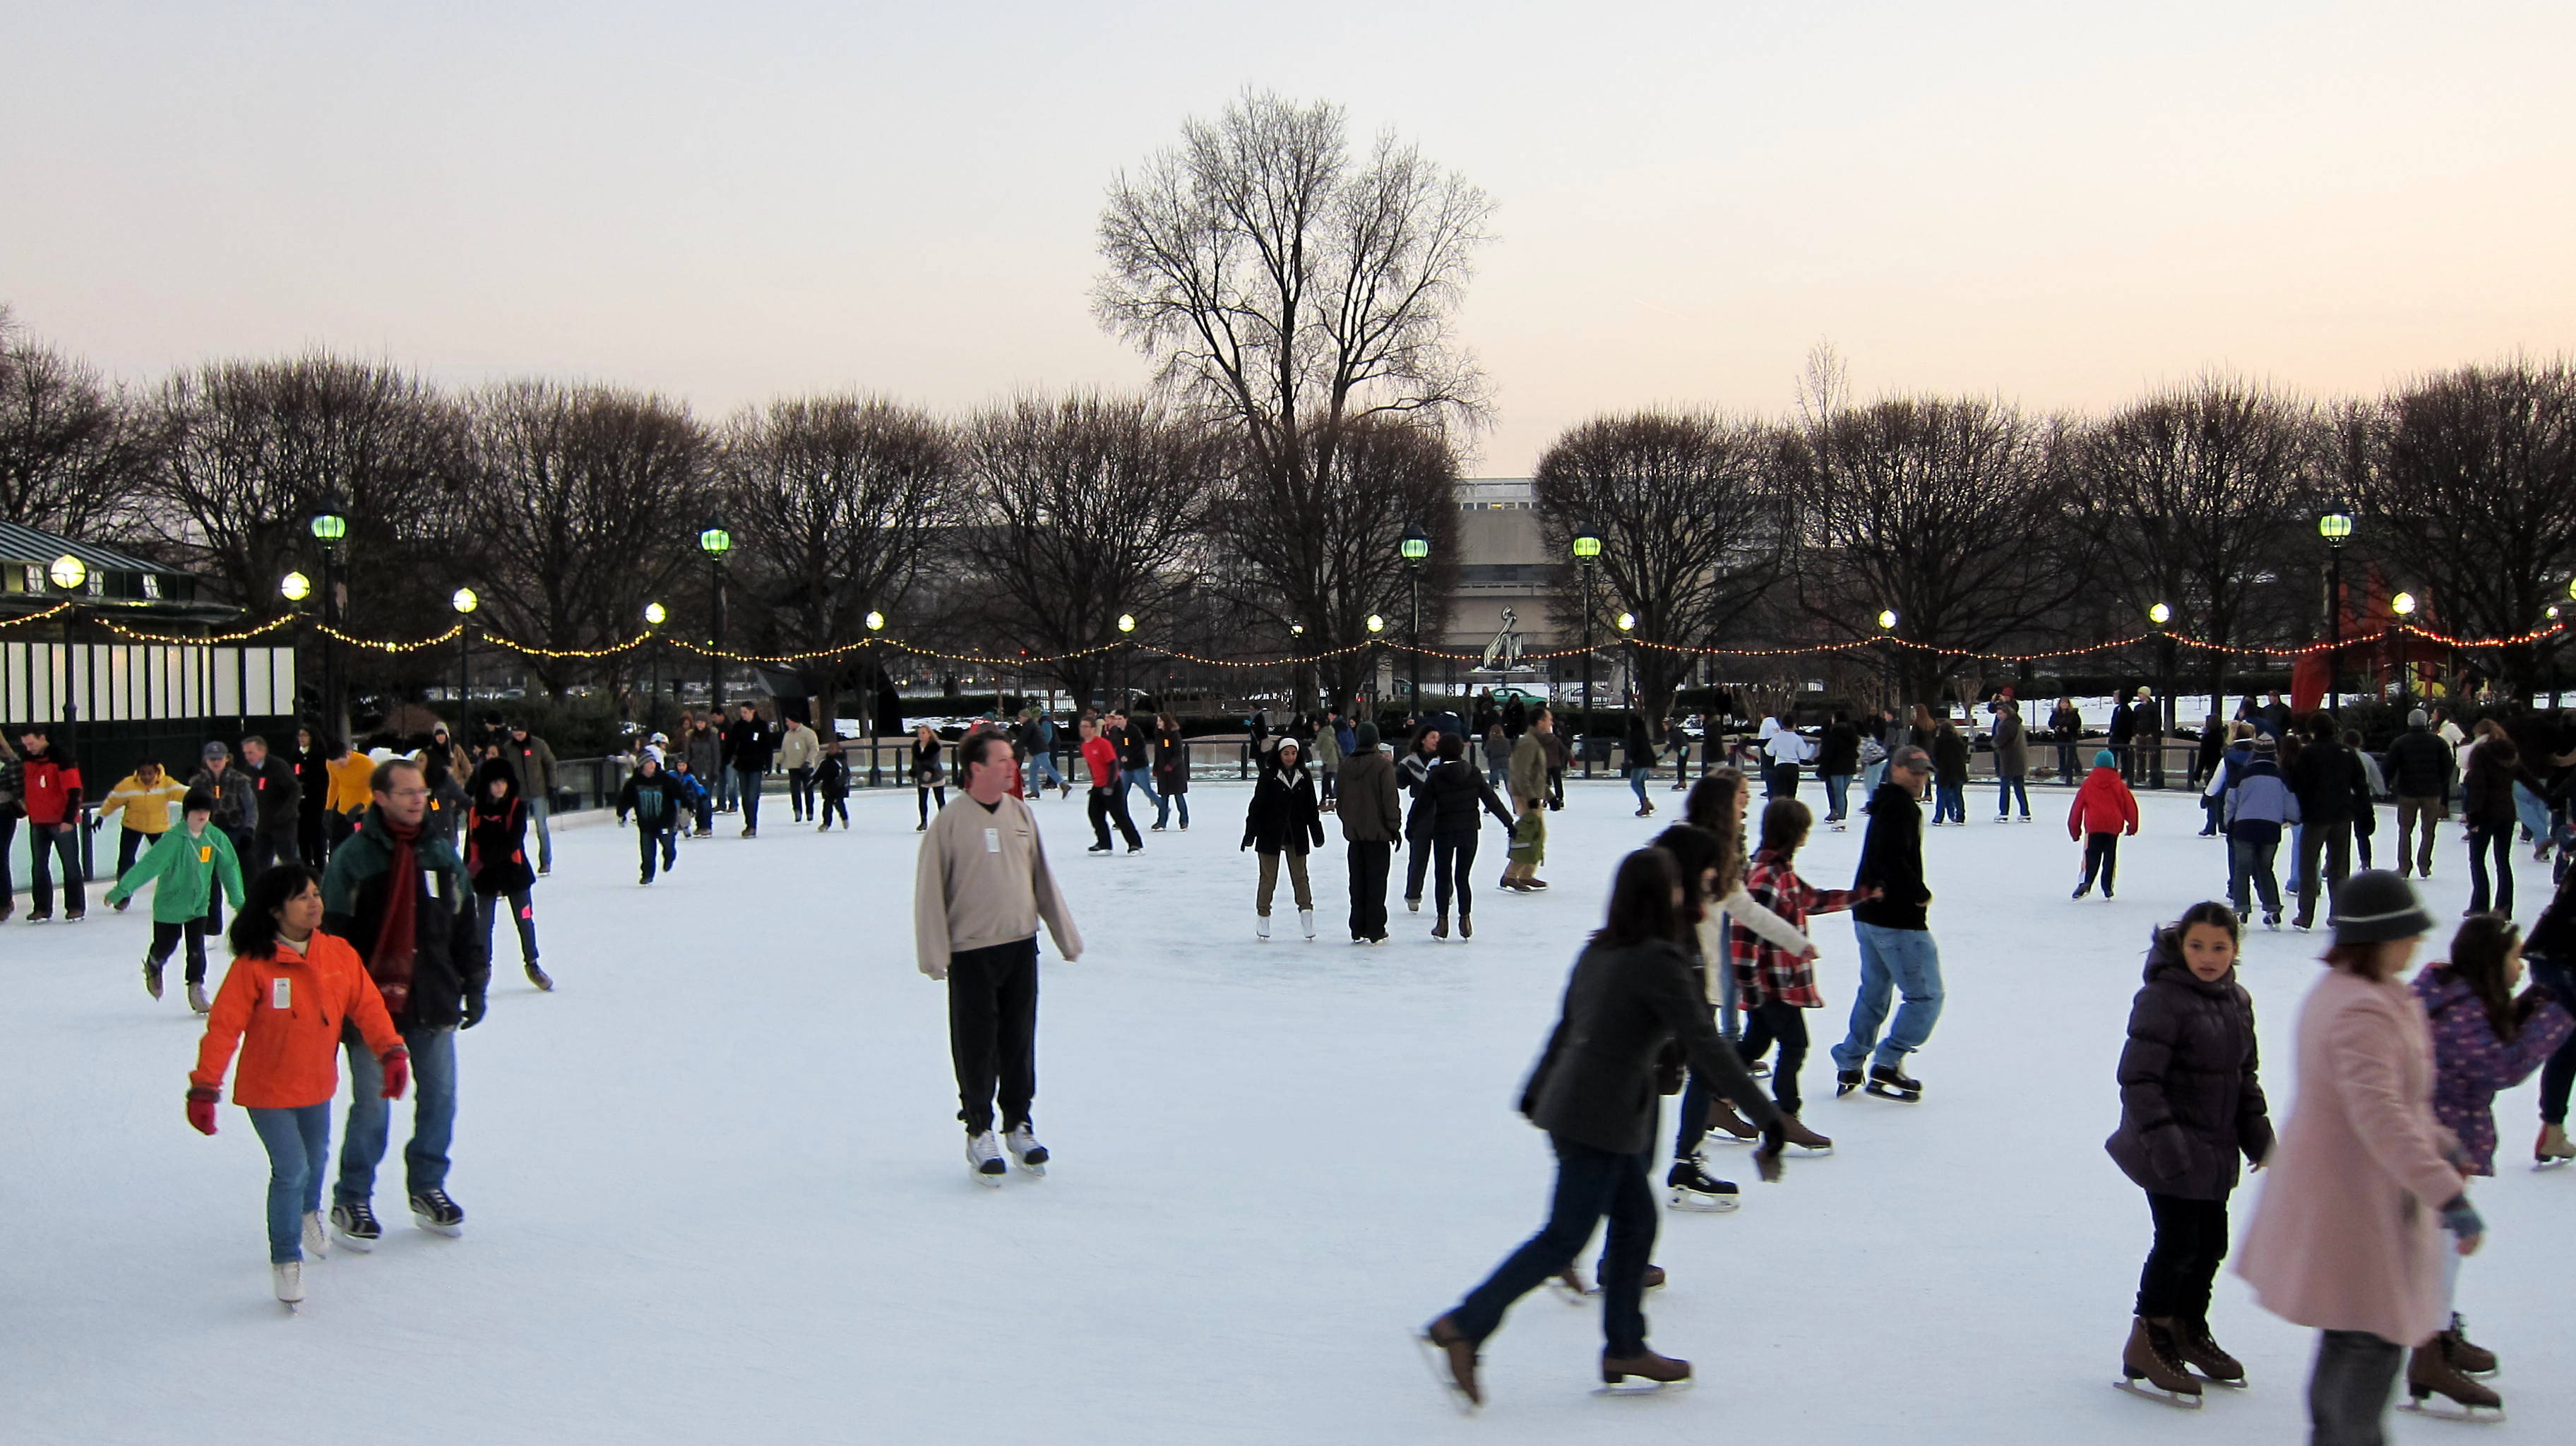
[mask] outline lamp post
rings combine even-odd
[[[1421,568],[1430,551],[1430,541],[1419,527],[1409,527],[1400,544],[1400,553],[1406,564],[1411,615],[1408,644],[1411,653],[1410,684],[1410,712],[1418,719],[1421,715],[1419,692],[1419,677],[1422,666],[1420,639],[1419,583]]]
[[[1602,549],[1602,539],[1587,527],[1572,538],[1571,549],[1579,569],[1583,623],[1583,674],[1581,720],[1578,728],[1577,749],[1584,754],[1584,777],[1591,777],[1590,756],[1582,741],[1590,734],[1592,694],[1593,587],[1592,575]]]
[[[324,499],[311,514],[307,529],[321,547],[323,557],[322,612],[324,635],[322,654],[322,703],[326,726],[336,740],[348,736],[338,663],[338,640],[333,634],[342,625],[344,585],[338,576],[341,550],[349,526],[345,505],[334,499]]]
[[[471,616],[479,606],[479,597],[471,587],[460,587],[451,595],[451,606],[459,616],[459,668],[458,721],[454,736],[461,743],[467,736],[470,687]]]
[[[1303,637],[1306,629],[1302,623],[1292,623],[1289,627],[1292,641],[1287,694],[1292,715],[1302,700],[1302,677],[1305,665],[1300,659],[1303,654]]]
[[[720,515],[709,518],[701,530],[698,541],[711,566],[711,631],[709,691],[711,708],[721,723],[723,704],[721,681],[725,620],[725,583],[724,560],[732,545],[731,535]]]
[[[651,677],[645,719],[645,731],[649,735],[658,729],[658,720],[663,653],[663,646],[660,630],[667,620],[667,609],[658,600],[647,604],[643,614],[652,638]]]
[[[2339,707],[2340,683],[2340,629],[2341,619],[2340,564],[2342,548],[2354,529],[2354,519],[2345,503],[2336,500],[2318,520],[2318,531],[2329,547],[2330,571],[2328,604],[2329,616],[2329,685],[2327,708],[2330,713]]]
[[[1893,714],[1900,706],[1896,696],[1897,690],[1895,678],[1895,651],[1892,642],[1882,650],[1883,687],[1889,696],[1889,709]],[[1899,615],[1894,609],[1883,609],[1875,619],[1883,635],[1892,640],[1899,621]]]
[[[1383,631],[1385,624],[1382,615],[1371,613],[1364,619],[1364,625],[1373,643]],[[1376,701],[1375,678],[1376,671],[1373,665],[1370,670],[1370,688],[1372,699]],[[1376,700],[1381,707],[1382,700]]]
[[[1136,621],[1132,614],[1121,613],[1114,624],[1121,635],[1118,674],[1118,691],[1114,710],[1122,713],[1126,710],[1132,672],[1132,635],[1136,627]]]
[[[2410,620],[2418,605],[2417,600],[2411,592],[2400,591],[2391,598],[2391,610],[2395,620],[2386,631],[2386,642],[2391,663],[2397,675],[2400,689],[2400,716],[2411,710],[2411,665],[2399,640],[2399,628]]]
[[[2148,609],[2148,618],[2158,631],[2158,682],[2160,727],[2150,765],[2150,786],[2159,790],[2165,787],[2166,745],[2177,724],[2172,684],[2173,641],[2167,627],[2173,615],[2172,609],[2160,600]]]
[[[878,756],[878,708],[882,667],[874,651],[875,636],[885,628],[887,619],[881,611],[873,609],[862,619],[870,635],[868,655],[870,663],[865,712],[867,721],[870,764],[868,786],[872,788],[880,786],[882,781]]]
[[[312,580],[298,569],[287,573],[280,581],[278,590],[296,619],[295,660],[300,683],[303,660],[302,650],[308,638],[303,605],[313,592]],[[317,704],[327,705],[327,697],[317,697]]]
[[[59,707],[61,737],[57,750],[62,756],[78,759],[79,708],[74,679],[74,631],[75,601],[87,590],[88,570],[82,559],[68,552],[57,557],[47,569],[47,580],[63,597],[61,658],[62,662]],[[90,875],[90,835],[77,814],[68,820],[80,842],[80,876],[85,883]],[[41,838],[30,847],[43,848]],[[80,812],[86,812],[89,805],[85,801]]]

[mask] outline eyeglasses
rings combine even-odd
[[[387,796],[398,799],[427,799],[430,795],[430,790],[422,788],[392,790]]]

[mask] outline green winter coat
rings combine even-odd
[[[136,893],[144,884],[159,879],[151,914],[156,923],[178,924],[202,918],[208,911],[214,884],[219,878],[229,904],[238,912],[244,901],[244,886],[233,844],[221,828],[209,823],[202,834],[191,836],[185,822],[168,828],[107,893],[111,906]]]

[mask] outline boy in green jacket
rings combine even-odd
[[[153,905],[154,939],[142,967],[147,991],[156,1000],[162,997],[162,970],[183,937],[187,947],[185,979],[190,1007],[202,1015],[211,1008],[204,986],[207,963],[205,937],[223,929],[222,902],[213,893],[217,880],[236,911],[243,905],[244,886],[233,844],[223,830],[209,826],[216,802],[207,791],[192,788],[183,800],[183,826],[167,830],[109,891],[108,902],[117,906],[147,883],[159,880]]]

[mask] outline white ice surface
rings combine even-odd
[[[665,882],[639,890],[628,833],[567,827],[537,905],[556,995],[528,988],[505,940],[488,1022],[459,1041],[462,1100],[451,1187],[471,1218],[457,1241],[414,1230],[399,1194],[403,1108],[376,1200],[389,1231],[376,1253],[311,1263],[300,1317],[269,1301],[261,1218],[265,1158],[238,1108],[205,1140],[182,1123],[181,1096],[199,1028],[177,996],[151,1003],[136,980],[148,913],[0,930],[0,1223],[0,1440],[13,1442],[548,1441],[1542,1442],[1713,1439],[1840,1442],[2297,1441],[2310,1334],[2266,1315],[2225,1275],[2214,1324],[2256,1383],[2191,1417],[2110,1390],[2149,1227],[2143,1203],[2099,1149],[2118,1112],[2111,1076],[2147,927],[2217,888],[2220,854],[2184,800],[2149,798],[2146,835],[2126,843],[2119,900],[2072,903],[2064,791],[2034,790],[2042,822],[1996,828],[1977,788],[1971,826],[1927,838],[1950,1001],[1915,1070],[1930,1087],[1922,1105],[1833,1098],[1827,1061],[1856,968],[1848,923],[1820,922],[1826,988],[1807,1117],[1840,1147],[1765,1187],[1724,1147],[1747,1202],[1735,1216],[1665,1215],[1656,1254],[1674,1282],[1648,1299],[1654,1345],[1697,1362],[1698,1389],[1655,1400],[1591,1396],[1598,1317],[1540,1292],[1520,1304],[1485,1354],[1492,1403],[1477,1421],[1456,1418],[1407,1341],[1540,1223],[1552,1173],[1545,1140],[1511,1110],[1616,855],[1670,819],[1634,820],[1624,787],[1575,784],[1539,898],[1494,892],[1501,839],[1488,829],[1474,942],[1437,944],[1398,901],[1391,946],[1346,944],[1339,843],[1316,863],[1324,938],[1254,942],[1240,787],[1201,785],[1195,832],[1152,835],[1142,857],[1086,858],[1080,796],[1039,808],[1090,952],[1044,965],[1038,1125],[1059,1158],[1051,1177],[986,1191],[966,1178],[944,1036],[944,995],[911,962],[912,799],[856,799],[857,834],[817,837],[771,799],[764,838],[691,843]],[[2529,1085],[2500,1101],[2502,1176],[2475,1189],[2494,1234],[2463,1283],[2476,1338],[2503,1353],[2510,1422],[2479,1441],[2563,1439],[2576,1313],[2564,1244],[2576,1173],[2532,1174]],[[2319,940],[2255,934],[2244,971],[2261,1009],[2276,1109],[2295,1096],[2286,1040]],[[1860,833],[1818,835],[1806,863],[1817,881],[1846,882]],[[2447,834],[2431,901],[2446,919],[2464,906],[2465,851]],[[2397,1440],[2451,1441],[2463,1427],[2399,1418]],[[2525,861],[2521,917],[2537,913],[2547,871]]]

